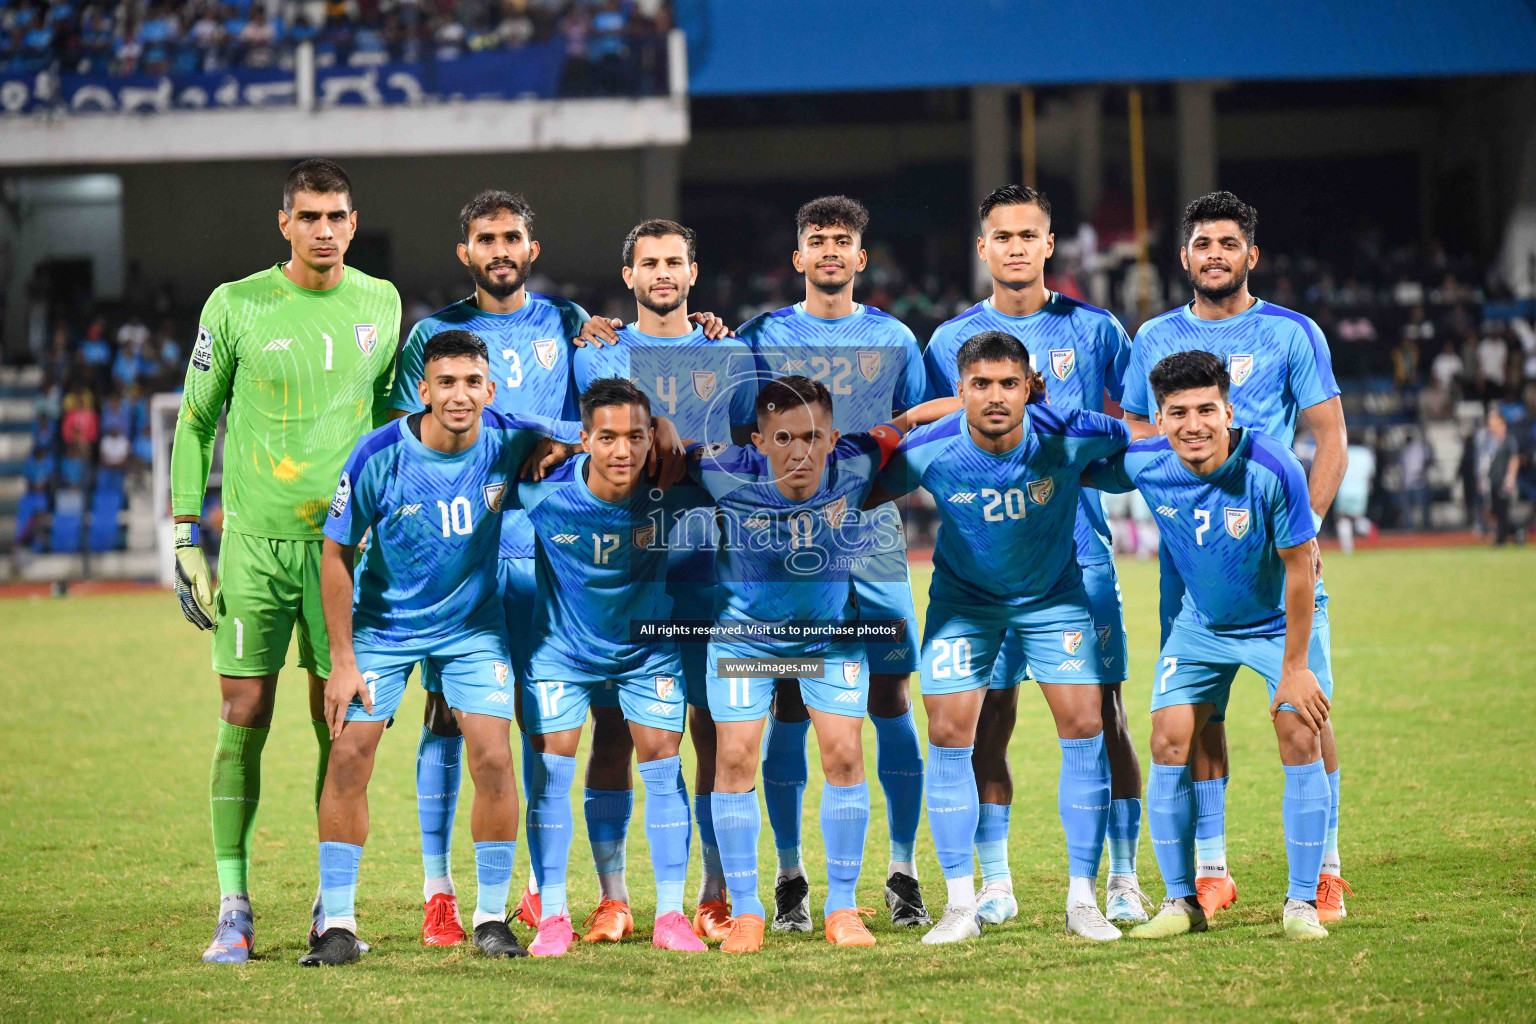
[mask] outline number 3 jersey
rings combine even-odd
[[[1012,450],[997,456],[975,445],[963,409],[909,433],[879,477],[882,488],[896,496],[923,486],[934,497],[941,523],[935,554],[930,598],[954,605],[1030,605],[1081,584],[1074,534],[1082,470],[1094,460],[1125,450],[1130,441],[1129,427],[1122,421],[1089,411],[1034,404],[1026,406],[1023,437]]]
[[[656,648],[674,648],[672,640],[634,642],[631,621],[665,621],[671,616],[672,600],[666,592],[669,526],[676,521],[697,519],[695,529],[705,529],[713,518],[712,502],[700,488],[682,483],[662,493],[648,480],[626,501],[615,503],[598,498],[589,487],[590,457],[583,454],[562,464],[541,482],[520,482],[514,498],[518,506],[525,509],[536,533],[536,570],[539,599],[534,612],[534,636],[540,647],[536,658],[553,655],[600,676],[619,677],[641,668]]]
[[[498,388],[490,407],[503,414],[565,420],[578,419],[571,341],[590,317],[581,307],[560,297],[528,292],[523,307],[511,315],[482,312],[471,298],[456,302],[416,323],[401,351],[389,406],[409,414],[423,410],[416,383],[423,378],[422,356],[426,342],[441,332],[464,329],[478,336],[487,346],[492,378]],[[508,508],[501,536],[500,558],[533,558],[533,531],[522,511]]]
[[[357,545],[371,527],[373,532],[354,572],[353,634],[376,643],[397,644],[442,638],[477,629],[504,630],[497,584],[497,552],[508,488],[535,445],[545,436],[574,439],[578,425],[529,416],[508,416],[485,408],[476,442],[462,453],[446,454],[427,447],[411,428],[418,415],[398,419],[366,435],[348,458],[327,516],[324,536],[343,545]]]
[[[1186,468],[1164,436],[1136,442],[1122,454],[1094,463],[1087,472],[1092,485],[1113,493],[1138,489],[1156,515],[1160,541],[1186,586],[1179,618],[1228,636],[1268,636],[1285,633],[1285,567],[1276,550],[1306,543],[1314,537],[1305,473],[1297,457],[1279,440],[1252,430],[1236,430],[1229,459],[1211,474],[1201,477]]]

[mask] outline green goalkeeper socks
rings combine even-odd
[[[251,841],[261,789],[260,760],[269,729],[236,726],[220,720],[212,768],[210,786],[214,851],[221,896],[247,893]]]
[[[318,760],[317,764],[314,796],[315,804],[317,811],[322,794],[327,771],[328,759],[332,743],[329,733],[329,724],[323,721],[312,720],[312,725],[318,745]]]

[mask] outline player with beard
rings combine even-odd
[[[1157,410],[1149,382],[1151,369],[1172,352],[1201,349],[1220,356],[1229,369],[1234,422],[1292,445],[1299,416],[1317,444],[1308,483],[1314,526],[1321,523],[1337,492],[1347,464],[1347,431],[1326,339],[1311,318],[1250,295],[1247,277],[1260,256],[1255,240],[1257,213],[1230,192],[1215,192],[1192,201],[1184,213],[1181,258],[1194,292],[1192,301],[1145,323],[1135,337],[1125,378],[1122,404],[1128,420],[1146,420]],[[1224,816],[1228,766],[1223,716],[1218,712],[1200,733],[1191,764],[1198,812],[1196,888],[1206,917],[1234,902],[1237,893],[1226,863]],[[1345,916],[1337,841],[1340,774],[1331,718],[1321,728],[1321,748],[1331,790],[1330,824],[1317,896],[1318,918],[1326,922]],[[1175,568],[1162,557],[1162,629],[1164,641],[1183,600],[1183,588]],[[1319,617],[1326,619],[1328,597],[1322,586],[1320,560],[1315,601]]]
[[[622,277],[637,299],[636,321],[618,331],[616,347],[582,347],[574,357],[577,386],[583,391],[604,378],[632,379],[657,413],[671,420],[681,435],[710,444],[747,440],[755,426],[758,383],[752,352],[737,339],[708,337],[705,327],[690,321],[686,300],[698,274],[694,232],[673,220],[651,219],[634,226],[624,242]],[[696,761],[695,811],[699,822],[704,868],[693,929],[698,936],[721,941],[728,930],[730,913],[711,810],[715,776],[715,726],[709,712],[703,643],[680,644]],[[627,814],[631,793],[604,793],[591,786],[591,767],[585,803],[595,865],[603,893],[586,931],[588,941],[617,940],[633,928],[624,873]],[[677,521],[668,538],[667,589],[674,619],[708,621],[714,618],[717,590],[714,558],[719,536],[712,512],[700,512]],[[627,777],[630,745],[616,742],[611,734],[593,742],[592,766],[614,763],[611,775]],[[592,705],[617,705],[617,690],[595,690]],[[624,819],[593,813],[607,806],[625,812]]]
[[[807,202],[797,213],[797,249],[792,256],[794,268],[805,276],[805,300],[752,319],[737,332],[753,349],[763,379],[801,374],[824,384],[832,395],[835,429],[846,435],[866,432],[933,397],[914,335],[899,319],[853,299],[855,277],[868,263],[861,241],[870,217],[862,204],[845,196],[826,196]],[[889,503],[866,516],[863,539],[871,553],[853,568],[849,616],[864,622],[905,622],[906,636],[893,642],[867,641],[864,648],[870,671],[868,714],[876,729],[877,773],[887,801],[890,850],[885,897],[894,924],[912,927],[931,923],[917,881],[914,848],[922,808],[923,752],[912,714],[908,679],[916,667],[917,625],[899,513]],[[765,798],[778,856],[773,929],[810,931],[809,891],[800,851],[802,800],[808,777],[807,736],[811,721],[794,679],[778,684],[762,764]]]

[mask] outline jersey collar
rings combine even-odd
[[[681,336],[673,336],[669,337],[655,336],[639,330],[635,322],[631,322],[623,327],[623,333],[631,335],[641,341],[658,345],[675,345],[689,343],[699,340],[703,334],[703,329],[702,325],[695,324],[689,333]]]
[[[480,431],[474,443],[462,452],[451,454],[440,452],[431,448],[415,436],[408,426],[409,416],[402,416],[395,421],[396,427],[405,444],[418,456],[428,461],[450,464],[466,461],[477,451],[484,441],[486,429],[483,416]],[[423,416],[430,416],[431,412],[425,412]]]
[[[983,299],[982,303],[985,309],[993,315],[1005,321],[1022,324],[1042,315],[1057,301],[1058,293],[1048,290],[1046,303],[1034,313],[1023,316],[1017,316],[1003,313],[994,305],[990,296]]]
[[[806,310],[803,301],[794,303],[793,308],[796,314],[816,322],[826,324],[835,324],[849,321],[856,317],[864,315],[866,308],[863,303],[855,303],[852,312],[846,316],[838,318],[822,318],[810,313]]]
[[[1239,322],[1249,317],[1257,315],[1261,309],[1269,304],[1264,300],[1256,297],[1254,303],[1247,309],[1235,316],[1220,320],[1206,320],[1195,316],[1193,312],[1193,300],[1180,306],[1181,315],[1185,320],[1202,328],[1209,329],[1216,329]]]

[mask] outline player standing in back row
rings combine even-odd
[[[1146,322],[1137,332],[1124,382],[1123,406],[1128,420],[1148,419],[1157,409],[1150,391],[1150,370],[1165,356],[1181,350],[1204,350],[1220,356],[1228,364],[1234,422],[1292,445],[1299,416],[1317,443],[1308,483],[1314,528],[1320,525],[1337,492],[1347,464],[1347,429],[1325,337],[1311,318],[1250,295],[1247,276],[1260,257],[1255,241],[1257,212],[1229,192],[1215,192],[1192,201],[1184,212],[1181,257],[1195,294],[1191,302]],[[1198,809],[1196,886],[1207,918],[1235,900],[1237,892],[1225,859],[1225,795],[1229,770],[1222,712],[1218,711],[1202,729],[1191,761]],[[1330,820],[1317,901],[1320,921],[1336,920],[1345,916],[1337,840],[1339,805],[1339,767],[1331,719],[1321,729],[1321,747],[1331,790]],[[1179,611],[1182,589],[1178,571],[1162,558],[1162,639]],[[1328,601],[1319,570],[1316,586],[1316,605],[1325,614]]]
[[[845,435],[867,432],[932,397],[915,337],[898,319],[853,299],[855,277],[868,263],[861,241],[870,216],[861,204],[845,196],[826,196],[807,203],[797,212],[797,248],[791,260],[806,281],[805,301],[753,318],[737,334],[754,350],[763,380],[800,374],[823,383],[832,395],[834,428]],[[914,847],[922,807],[923,765],[921,744],[912,713],[908,679],[917,666],[918,631],[900,519],[893,505],[866,516],[868,540],[883,523],[895,527],[896,539],[853,569],[850,615],[862,621],[905,621],[906,637],[898,642],[865,642],[870,675],[868,714],[876,730],[877,772],[887,800],[890,855],[885,896],[894,924],[916,926],[931,923],[917,881]],[[778,683],[762,764],[765,799],[778,853],[774,930],[811,931],[809,892],[800,851],[802,803],[808,776],[807,735],[810,719],[794,679]]]
[[[1049,200],[1034,188],[1009,185],[994,190],[980,205],[977,248],[993,279],[993,295],[935,330],[924,357],[935,392],[953,394],[961,381],[956,356],[967,339],[985,331],[1001,331],[1019,339],[1030,352],[1031,367],[1044,375],[1051,406],[1103,413],[1106,389],[1117,401],[1131,341],[1112,313],[1045,289],[1044,266],[1054,250]],[[1120,590],[1113,560],[1112,539],[1097,491],[1082,489],[1073,536],[1091,606],[1095,632],[1087,648],[1105,670],[1101,710],[1112,781],[1108,836],[1110,863],[1104,914],[1109,921],[1146,921],[1136,874],[1136,853],[1142,809],[1140,766],[1128,727],[1121,691],[1127,672],[1127,647]],[[1022,639],[1016,630],[1005,638],[980,715],[973,760],[981,803],[975,845],[983,876],[976,909],[983,924],[998,924],[1018,915],[1008,860],[1008,835],[1013,786],[1006,754],[1016,718],[1020,683],[1027,676]]]
[[[350,181],[340,166],[328,160],[308,160],[294,167],[285,179],[278,228],[292,247],[288,261],[214,290],[204,306],[190,362],[172,450],[172,512],[176,522],[176,591],[187,619],[200,629],[213,629],[213,669],[220,675],[221,711],[210,785],[215,859],[221,895],[218,924],[204,961],[243,963],[250,958],[254,932],[248,882],[250,850],[261,786],[261,754],[271,724],[277,680],[296,624],[300,666],[308,671],[310,712],[319,749],[315,794],[318,803],[331,744],[322,709],[330,658],[320,594],[321,532],[343,462],[363,433],[384,422],[401,317],[400,298],[392,285],[343,265],[358,223]],[[222,491],[226,515],[217,591],[200,545],[199,527],[219,418],[228,406]]]

